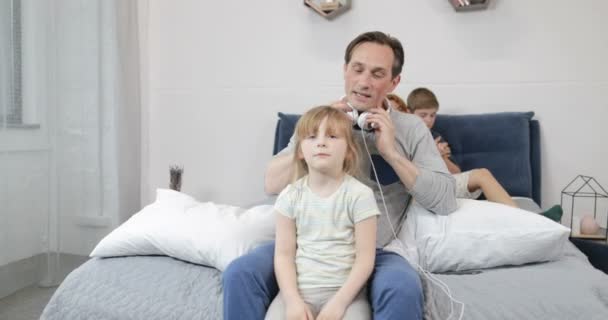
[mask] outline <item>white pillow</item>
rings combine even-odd
[[[275,217],[272,205],[263,205],[245,209],[233,206],[219,205],[209,202],[201,203],[189,196],[172,190],[158,189],[156,202],[144,208],[104,238],[99,243],[90,255],[92,257],[106,257],[140,255],[165,255],[190,262],[214,267],[223,271],[231,261],[263,243],[275,239]]]
[[[394,240],[386,249],[399,253],[411,261],[417,261],[424,269],[433,272],[459,271],[555,260],[561,258],[569,233],[569,229],[547,218],[535,213],[491,202],[466,199],[458,199],[458,210],[447,216],[434,215],[416,203],[410,207],[405,224],[398,236],[405,248]]]

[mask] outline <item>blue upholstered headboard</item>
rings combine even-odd
[[[440,133],[450,144],[453,156],[464,171],[476,168],[488,168],[496,178],[512,196],[530,197],[541,206],[540,128],[538,120],[533,120],[534,112],[504,112],[497,113],[462,115],[438,115],[434,129]],[[299,115],[279,113],[279,118],[276,128],[273,154],[275,154],[287,145],[296,125]],[[377,156],[373,159],[376,164],[381,184],[386,184],[396,181],[398,177],[389,165]]]

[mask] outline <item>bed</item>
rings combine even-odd
[[[222,296],[221,273],[216,269],[186,262],[165,256],[134,256],[115,258],[92,258],[70,274],[56,291],[43,312],[42,319],[222,319]],[[448,285],[453,296],[465,304],[463,319],[605,319],[608,315],[608,276],[591,265],[585,255],[569,242],[564,258],[557,261],[519,266],[501,267],[467,272],[439,274],[435,276]],[[533,112],[468,115],[439,115],[435,128],[450,142],[455,159],[466,169],[484,167],[489,168],[521,206],[532,211],[539,211],[541,185],[539,123],[533,119]],[[461,306],[450,303],[445,293],[424,280],[426,302],[425,315],[427,319],[458,319]],[[299,116],[279,113],[274,142],[274,154],[286,145]],[[381,173],[380,182],[386,185],[397,177],[380,158],[375,161]]]

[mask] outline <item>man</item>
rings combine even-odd
[[[368,112],[366,123],[373,124],[374,131],[354,131],[363,152],[360,156],[362,174],[359,179],[374,190],[378,206],[382,213],[378,224],[376,256],[374,270],[368,284],[368,291],[375,319],[423,319],[423,295],[420,280],[415,270],[400,255],[380,249],[391,241],[399,231],[403,223],[407,206],[412,197],[425,208],[437,214],[444,215],[456,210],[455,189],[454,182],[439,154],[426,126],[418,117],[398,112],[389,112],[390,108],[385,102],[386,95],[394,90],[399,83],[404,59],[403,49],[399,41],[381,32],[367,32],[356,37],[348,46],[345,53],[344,77],[346,97],[333,106],[348,113],[351,105],[360,112]],[[225,320],[240,319],[262,319],[268,306],[278,291],[273,268],[273,243],[259,248],[233,262],[224,273],[224,316]],[[292,157],[295,146],[291,143],[270,161],[265,176],[265,189],[267,193],[277,194],[289,183],[293,175]],[[371,164],[367,155],[363,139],[369,148],[371,154],[378,154],[392,167],[400,181],[382,187],[384,199],[380,196],[380,191],[375,181],[370,179]]]

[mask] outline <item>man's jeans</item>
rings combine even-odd
[[[267,309],[279,290],[274,271],[274,242],[259,247],[248,254],[233,261],[226,269],[223,274],[223,314],[225,320],[259,320],[264,318]],[[420,280],[416,272],[405,259],[394,253],[377,248],[374,270],[368,283],[368,291],[373,313],[374,319],[379,320],[399,319],[414,320],[421,320],[423,316],[423,294]]]

